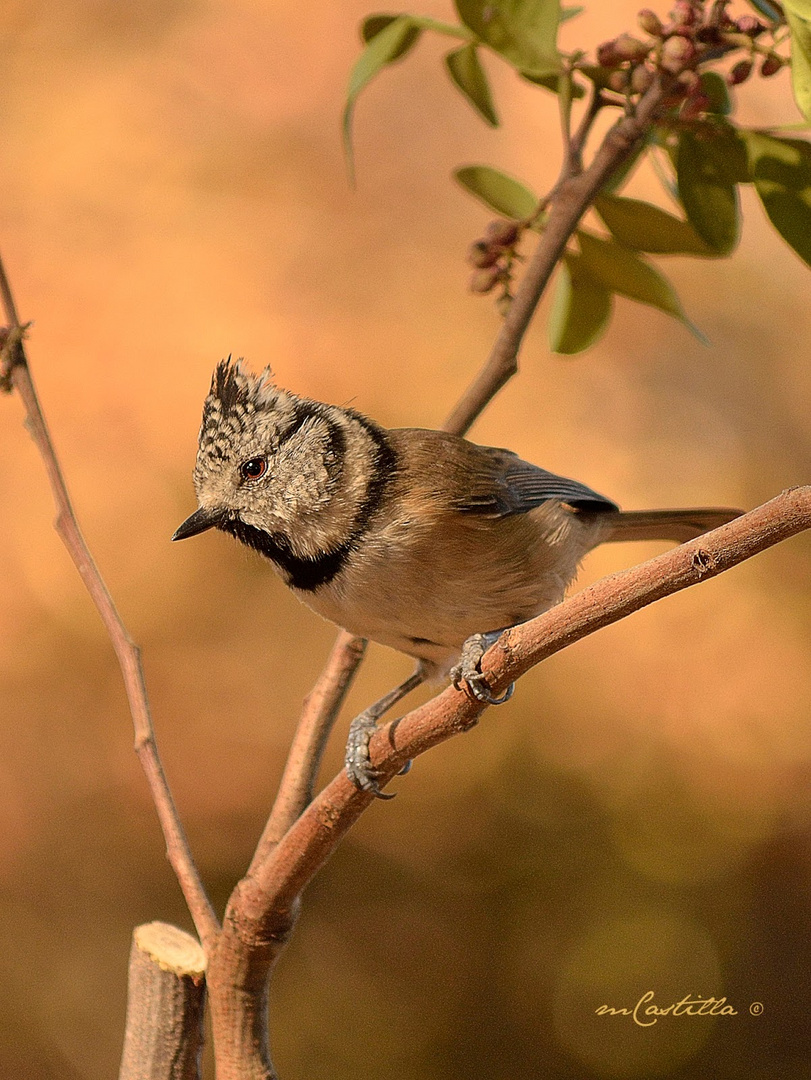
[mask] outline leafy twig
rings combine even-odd
[[[662,109],[670,83],[666,76],[659,74],[639,102],[634,114],[622,118],[608,131],[588,168],[581,173],[572,173],[572,155],[567,155],[564,169],[554,188],[551,206],[543,232],[513,299],[487,361],[446,421],[444,429],[463,435],[495,395],[517,371],[517,356],[526,331],[558,261],[579,221],[610,176],[620,167],[649,129]],[[593,98],[576,138],[582,147],[599,106],[597,98]]]

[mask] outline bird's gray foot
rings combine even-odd
[[[402,683],[357,716],[351,723],[347,743],[345,757],[345,767],[348,775],[353,784],[362,791],[371,791],[377,798],[390,799],[395,795],[383,792],[379,786],[380,772],[372,766],[369,751],[369,744],[380,717],[407,694],[425,680],[426,674],[423,664],[419,663],[414,673]],[[400,770],[400,774],[408,773],[411,763],[407,762],[405,766]]]
[[[514,691],[514,684],[510,684],[503,696],[495,697],[491,692],[486,678],[480,670],[480,662],[485,653],[501,636],[503,629],[482,634],[473,634],[464,642],[459,663],[450,671],[451,679],[455,689],[464,690],[463,683],[471,695],[481,702],[490,705],[499,705],[509,701]]]
[[[377,717],[372,709],[367,709],[353,720],[350,726],[345,755],[345,768],[352,783],[362,791],[371,791],[377,798],[390,799],[394,797],[394,793],[384,793],[379,786],[379,771],[372,766],[369,751],[369,743],[377,725]]]

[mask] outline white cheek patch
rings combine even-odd
[[[273,467],[278,478],[284,481],[284,489],[279,494],[292,512],[316,512],[328,504],[331,497],[330,475],[324,460],[329,443],[328,431],[317,420],[303,424],[300,430],[281,447]]]

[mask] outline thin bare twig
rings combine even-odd
[[[252,872],[254,866],[265,859],[269,851],[280,839],[311,801],[316,777],[327,741],[340,709],[365,652],[367,642],[344,631],[340,631],[327,662],[315,685],[305,700],[300,719],[289,752],[276,799],[267,824],[258,845],[248,873]]]
[[[561,169],[561,176],[567,176],[573,174],[572,159],[571,113],[574,90],[571,66],[568,62],[558,77],[557,95],[563,154],[563,159]]]
[[[10,384],[19,394],[27,415],[27,425],[45,465],[57,510],[56,529],[69,553],[101,617],[119,662],[128,699],[135,732],[135,748],[148,781],[166,843],[167,855],[178,880],[203,945],[210,945],[219,934],[219,923],[206,894],[197,870],[158,755],[140,658],[140,652],[125,627],[81,533],[32,379],[22,340],[22,329],[3,263],[0,259],[0,293],[10,328],[5,345],[13,344],[15,352],[7,361]]]
[[[574,134],[571,138],[569,145],[569,152],[568,167],[564,174],[565,178],[581,173],[583,169],[582,155],[594,122],[605,102],[602,89],[596,84],[592,84],[591,92],[588,105]]]

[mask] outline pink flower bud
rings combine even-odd
[[[500,255],[500,251],[494,248],[483,239],[472,244],[468,250],[467,257],[468,263],[474,267],[479,268],[486,268],[494,265],[497,261]]]
[[[623,61],[629,61],[637,63],[645,59],[650,51],[650,46],[628,34],[624,33],[619,36],[613,43],[615,54]]]
[[[642,65],[634,68],[631,74],[630,83],[630,88],[633,93],[644,94],[652,86],[654,79],[654,74],[652,70]]]
[[[678,0],[671,12],[671,17],[674,23],[680,26],[693,26],[697,20],[697,12],[689,0]]]
[[[638,14],[638,26],[647,34],[658,37],[662,35],[662,23],[658,16],[650,9],[643,9]]]
[[[478,269],[471,275],[469,286],[471,292],[479,294],[485,294],[490,292],[501,278],[503,272],[501,268],[497,266],[490,266],[492,267]]]
[[[682,36],[674,36],[667,39],[662,46],[661,67],[672,74],[677,74],[689,66],[695,59],[697,51],[693,42]]]
[[[490,221],[485,230],[485,237],[487,242],[494,246],[504,248],[512,246],[518,238],[520,230],[517,222],[501,219]]]
[[[617,66],[622,62],[622,58],[618,56],[615,46],[616,42],[612,40],[601,44],[597,48],[596,53],[598,64],[603,67],[612,68]]]
[[[737,31],[753,38],[759,36],[766,28],[765,24],[761,23],[755,16],[749,15],[742,15],[736,21]]]

